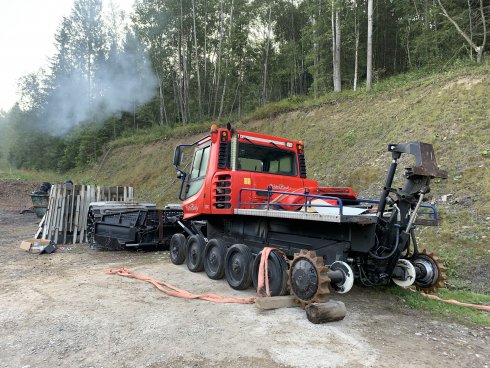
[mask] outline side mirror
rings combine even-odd
[[[183,157],[183,153],[180,146],[177,146],[175,149],[173,159],[173,165],[176,167],[180,166],[180,165],[182,162]]]

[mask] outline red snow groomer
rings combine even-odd
[[[171,238],[170,255],[173,263],[180,264],[185,261],[190,271],[196,272],[204,270],[211,279],[225,278],[233,289],[246,289],[253,283],[257,287],[257,275],[262,251],[266,246],[278,249],[268,256],[268,276],[272,295],[283,295],[290,291],[302,305],[326,300],[330,288],[341,293],[349,292],[356,278],[365,286],[386,285],[392,281],[403,287],[415,284],[418,289],[429,292],[443,286],[445,278],[445,269],[434,255],[418,248],[414,232],[416,225],[437,225],[437,213],[434,206],[423,204],[431,178],[447,178],[447,173],[438,169],[432,145],[418,142],[387,145],[393,159],[379,200],[359,198],[350,187],[320,187],[318,182],[307,178],[303,142],[256,133],[218,127],[213,124],[210,134],[191,144],[178,145],[175,150],[173,162],[182,181],[179,196],[183,203],[184,221],[179,221],[186,235],[176,234]],[[399,158],[403,153],[415,156],[415,166],[405,169],[405,183],[402,189],[391,188]],[[188,172],[182,168],[182,151],[188,147],[195,149]]]

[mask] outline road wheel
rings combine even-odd
[[[269,288],[271,296],[282,296],[288,294],[288,265],[284,257],[278,251],[273,251],[269,254],[268,261],[268,272]],[[262,256],[262,250],[256,257],[253,266],[253,286],[257,291],[258,283],[258,278],[259,268]],[[265,286],[261,293],[262,296],[266,296]]]
[[[186,239],[184,235],[180,233],[177,233],[172,236],[170,243],[170,258],[172,263],[176,265],[182,264],[185,260],[186,254],[185,256],[185,251]]]
[[[226,250],[223,244],[219,240],[215,239],[211,239],[207,244],[204,251],[204,268],[206,273],[210,279],[217,280],[223,278],[224,272],[225,254]]]
[[[192,272],[201,272],[204,268],[203,256],[204,250],[204,244],[200,237],[196,235],[192,235],[187,239],[186,248],[186,262],[188,269]]]
[[[243,290],[247,288],[251,285],[252,268],[253,264],[252,254],[249,248],[243,244],[236,244],[231,247],[228,250],[225,257],[225,271],[226,279],[232,288],[238,290]]]

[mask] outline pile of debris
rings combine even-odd
[[[69,243],[74,244],[87,242],[87,216],[89,209],[90,203],[101,201],[132,201],[134,195],[134,191],[133,187],[116,187],[85,185],[74,185],[70,180],[62,184],[52,185],[46,199],[45,210],[34,238],[39,239],[51,240],[55,244],[65,244]],[[46,196],[41,193],[34,192],[31,196]],[[42,208],[41,199],[39,203],[37,208]]]

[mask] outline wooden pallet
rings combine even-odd
[[[51,188],[47,211],[39,224],[39,228],[35,235],[36,239],[42,238],[51,240],[57,244],[65,244],[70,243],[74,244],[87,242],[87,216],[90,203],[98,201],[123,201],[128,202],[133,200],[134,191],[132,187],[114,187],[83,185],[60,184],[51,186]]]

